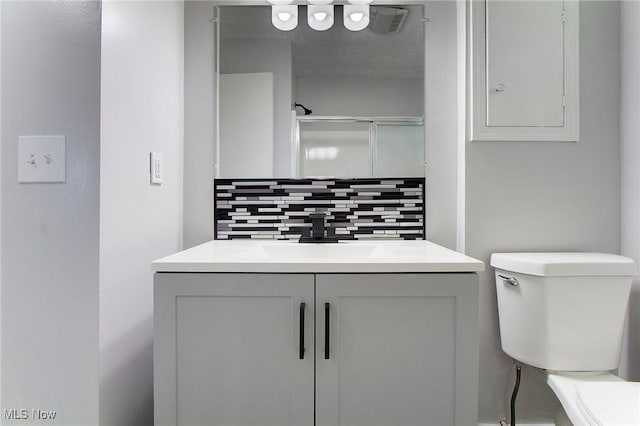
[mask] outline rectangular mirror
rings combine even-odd
[[[271,24],[271,8],[267,6],[219,6],[219,104],[218,177],[231,178],[254,177],[347,177],[424,176],[424,11],[422,5],[390,6],[370,5],[370,26],[362,31],[349,31],[344,27],[342,6],[334,5],[334,25],[326,31],[315,31],[307,23],[307,7],[300,5],[298,9],[298,26],[292,31],[280,31]]]

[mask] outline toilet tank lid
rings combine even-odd
[[[520,273],[538,276],[635,276],[637,272],[635,261],[626,257],[612,254],[602,253],[574,252],[528,252],[526,253],[495,253],[491,255],[491,265],[495,268],[516,273]]]

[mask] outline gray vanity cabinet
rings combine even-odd
[[[321,274],[316,276],[316,425],[321,426],[407,426],[411,425],[450,426],[477,425],[478,338],[477,333],[478,295],[477,274]],[[325,354],[326,314],[329,314],[329,352]]]
[[[309,426],[314,424],[314,337],[313,322],[314,276],[310,274],[242,274],[156,273],[154,280],[154,397],[155,425],[203,426],[208,425],[276,425]],[[305,303],[304,339],[305,353],[299,359],[300,319],[300,303]]]
[[[154,341],[155,425],[309,425],[328,426],[477,425],[478,340],[477,336],[478,290],[476,273],[405,274],[280,274],[156,273],[155,278],[155,334]],[[304,354],[299,343],[304,338]]]

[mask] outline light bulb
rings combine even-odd
[[[368,5],[352,5],[348,4],[344,6],[344,24],[345,28],[351,31],[360,31],[364,29],[369,25],[370,19],[370,11]]]
[[[298,20],[298,7],[295,5],[283,5],[285,6],[273,5],[272,8],[272,24],[278,29],[284,31],[290,31],[297,27]]]
[[[327,17],[328,14],[325,12],[317,12],[313,14],[314,18],[318,21],[324,21]]]
[[[357,13],[353,13],[350,15],[350,19],[354,22],[359,22],[363,19],[364,15],[364,14],[360,12],[355,12]]]
[[[307,8],[307,17],[309,26],[313,29],[317,31],[324,31],[332,27],[334,22],[334,9],[332,5],[314,5],[310,4]]]

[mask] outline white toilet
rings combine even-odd
[[[496,269],[496,284],[502,349],[513,358],[521,362],[547,371],[547,382],[558,398],[573,425],[596,425],[621,426],[640,425],[640,383],[624,381],[611,373],[619,364],[625,315],[632,279],[636,274],[635,262],[625,257],[600,253],[493,253],[490,264]]]

